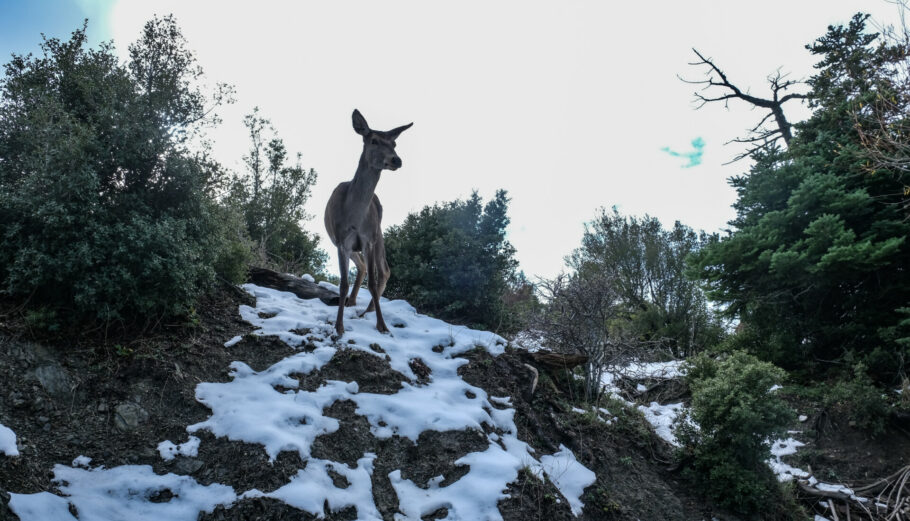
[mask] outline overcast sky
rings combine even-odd
[[[323,208],[334,186],[353,177],[363,141],[351,130],[351,111],[358,107],[373,128],[382,130],[415,122],[397,141],[403,168],[384,173],[376,191],[384,206],[384,228],[402,222],[406,215],[434,202],[464,198],[476,189],[486,201],[501,187],[511,196],[509,237],[521,266],[529,276],[552,276],[564,268],[563,257],[580,244],[584,223],[596,217],[599,208],[617,206],[623,214],[656,216],[668,226],[677,219],[696,229],[719,232],[733,215],[734,193],[725,179],[748,168],[745,162],[724,166],[740,150],[722,143],[742,134],[763,115],[739,103],[693,110],[693,88],[676,77],[701,78],[704,70],[690,66],[693,46],[717,62],[733,82],[759,96],[766,94],[766,77],[780,68],[796,80],[810,76],[814,59],[804,48],[834,23],[845,23],[857,11],[869,12],[881,23],[895,23],[898,10],[885,0],[715,1],[614,2],[598,1],[365,1],[249,2],[207,1],[0,0],[0,52],[5,63],[10,53],[34,51],[42,33],[64,38],[88,16],[90,41],[113,40],[122,55],[150,16],[174,13],[209,82],[229,82],[237,88],[237,103],[220,111],[225,123],[211,134],[219,160],[238,170],[248,143],[241,117],[256,105],[271,120],[291,151],[303,153],[303,164],[320,175],[307,211],[317,216],[306,227],[322,235]],[[793,121],[806,116],[806,109],[794,103],[787,112]],[[331,271],[337,271],[333,247],[324,239]]]

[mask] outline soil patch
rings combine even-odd
[[[387,360],[384,356],[373,355],[357,349],[341,348],[331,360],[318,370],[305,374],[298,374],[294,375],[300,383],[300,390],[314,391],[329,380],[337,380],[346,382],[357,381],[359,392],[382,394],[396,394],[402,387],[402,382],[408,380],[405,376],[391,368]]]

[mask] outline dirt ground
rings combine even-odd
[[[51,481],[53,464],[69,464],[79,455],[91,456],[93,465],[148,464],[158,473],[172,472],[191,476],[203,484],[223,483],[240,492],[255,488],[267,493],[287,483],[305,464],[296,453],[284,452],[272,463],[261,446],[217,438],[204,431],[197,434],[202,440],[198,456],[162,460],[155,449],[162,440],[187,441],[186,426],[207,419],[210,411],[193,398],[197,383],[227,381],[229,363],[240,359],[259,371],[294,352],[279,340],[248,335],[253,328],[241,320],[236,307],[253,299],[224,288],[199,304],[197,315],[181,323],[160,325],[154,332],[138,336],[120,335],[30,339],[21,316],[0,310],[0,420],[17,434],[21,455],[15,458],[0,457],[0,520],[15,519],[7,507],[9,492],[28,493],[55,489]],[[583,493],[584,514],[576,519],[553,485],[523,471],[508,490],[510,497],[499,504],[504,520],[658,520],[737,519],[710,506],[672,472],[670,450],[633,410],[617,409],[615,422],[608,425],[594,415],[574,413],[571,388],[544,373],[533,397],[528,394],[531,378],[521,351],[509,350],[496,358],[479,349],[464,356],[471,361],[459,370],[465,380],[495,396],[511,396],[520,437],[542,454],[553,453],[565,444],[581,462],[596,473],[598,480]],[[461,478],[469,469],[453,464],[460,456],[486,448],[486,437],[479,431],[425,432],[417,444],[397,436],[380,441],[371,435],[366,420],[355,414],[353,402],[334,403],[326,413],[342,421],[339,431],[316,439],[312,456],[352,464],[366,452],[376,452],[372,485],[376,504],[385,519],[393,519],[398,501],[387,475],[400,467],[403,477],[421,483],[443,474],[442,487]],[[343,349],[321,370],[298,377],[302,389],[315,389],[327,379],[357,380],[363,392],[395,393],[406,378],[390,368],[384,357]],[[313,519],[310,515],[273,499],[250,499],[199,517],[205,520],[284,520]],[[330,513],[329,520],[355,519],[354,509]],[[412,368],[422,383],[429,377],[417,361]],[[223,342],[238,335],[244,338],[228,349]],[[448,514],[443,508],[424,519],[439,519]],[[881,459],[896,448],[881,448]]]

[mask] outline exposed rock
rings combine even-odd
[[[185,475],[189,475],[194,473],[203,467],[204,463],[201,460],[193,458],[187,458],[181,457],[174,466],[174,470],[179,474]]]
[[[38,381],[48,394],[54,397],[59,398],[67,396],[72,388],[72,380],[68,373],[58,364],[48,364],[40,367],[35,370],[33,374]]]
[[[137,404],[132,402],[124,402],[115,407],[114,412],[114,423],[117,428],[122,431],[132,430],[138,427],[139,425],[148,421],[149,415],[147,411]]]

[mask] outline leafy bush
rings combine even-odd
[[[190,151],[188,142],[208,119],[205,97],[192,85],[201,73],[172,17],[147,22],[140,40],[130,47],[130,60],[120,65],[110,44],[85,50],[85,28],[75,31],[68,42],[49,38],[42,43],[43,56],[13,56],[0,83],[0,252],[0,279],[4,293],[28,299],[29,305],[72,322],[85,319],[106,321],[183,313],[213,277],[213,254],[218,248],[207,186],[217,173],[212,164]]]
[[[787,425],[793,418],[793,413],[771,389],[785,378],[785,371],[742,352],[737,352],[717,362],[702,354],[687,364],[687,382],[692,392],[691,411],[676,422],[676,436],[682,446],[680,453],[686,474],[709,496],[720,504],[740,512],[751,513],[766,505],[767,500],[779,491],[776,480],[765,462],[769,459],[771,440],[784,433]]]
[[[417,213],[409,214],[404,223],[390,228],[385,233],[386,252],[391,271],[386,291],[388,296],[406,299],[420,310],[451,320],[489,329],[503,331],[513,330],[517,325],[516,315],[505,305],[504,297],[510,289],[521,285],[521,280],[516,272],[515,250],[505,238],[505,229],[509,222],[507,215],[508,199],[505,191],[499,190],[494,199],[484,204],[476,192],[468,199],[427,206]]]

